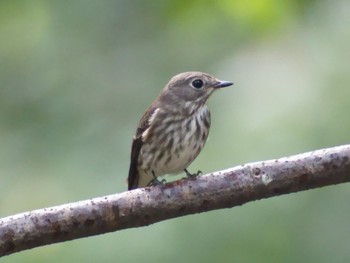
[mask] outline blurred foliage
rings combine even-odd
[[[125,191],[131,140],[140,116],[171,76],[183,71],[196,70],[206,71],[220,78],[236,82],[232,88],[217,92],[209,102],[212,113],[212,125],[210,139],[198,159],[191,165],[190,170],[215,171],[243,163],[279,157],[325,147],[349,143],[350,62],[348,58],[350,43],[350,2],[345,0],[335,1],[270,0],[174,1],[79,0],[71,1],[10,1],[2,0],[0,6],[0,217],[24,211]],[[116,262],[198,261],[205,262],[345,262],[349,257],[350,231],[347,226],[350,218],[346,200],[350,198],[349,186],[345,184],[256,202],[232,209],[217,211],[175,219],[139,229],[133,229],[44,247],[20,253],[4,258],[3,262]]]

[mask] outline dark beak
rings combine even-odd
[[[220,88],[227,87],[233,85],[233,83],[228,81],[218,81],[214,86],[214,88],[218,89]]]

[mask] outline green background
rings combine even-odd
[[[281,157],[307,151],[349,143],[350,71],[350,1],[237,0],[207,1],[122,1],[94,0],[56,1],[4,1],[0,1],[0,217],[31,210],[125,191],[131,142],[139,118],[171,76],[183,71],[198,70],[207,72],[221,79],[233,81],[234,86],[218,92],[208,101],[212,114],[211,134],[204,150],[190,167],[190,171],[212,172],[244,163]],[[255,202],[239,207],[178,218],[137,229],[133,229],[42,247],[5,257],[2,262],[320,262],[347,262],[350,257],[350,185],[344,184]]]

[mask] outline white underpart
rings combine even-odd
[[[153,154],[149,154],[152,145],[144,144],[142,149],[143,161],[141,167],[140,175],[143,174],[143,176],[147,175],[148,179],[152,177],[152,170],[156,176],[161,176],[165,174],[177,174],[181,172],[189,166],[191,162],[195,159],[204,145],[205,141],[203,143],[202,140],[203,132],[205,137],[207,137],[208,133],[203,120],[203,117],[208,115],[209,110],[205,104],[201,108],[197,109],[195,113],[183,120],[184,117],[178,116],[174,116],[178,121],[174,122],[174,124],[168,126],[164,131],[165,141],[163,145],[158,145],[158,150],[164,152],[162,159],[157,159],[158,156]],[[171,160],[169,162],[169,153],[165,147],[171,138],[170,134],[171,130],[176,130],[181,132],[179,133],[174,133],[172,148]],[[156,120],[157,113],[160,112],[158,108],[150,118],[150,123]],[[146,129],[142,135],[143,140],[149,135],[149,129]],[[186,124],[190,121],[190,132],[187,132]],[[199,137],[196,133],[198,129],[196,122],[199,124]],[[183,149],[179,149],[179,145],[183,145]],[[175,153],[177,148],[177,154]]]

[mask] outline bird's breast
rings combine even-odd
[[[159,111],[148,131],[147,137],[142,147],[139,158],[139,168],[150,173],[153,171],[156,176],[160,176],[166,174],[176,174],[182,172],[196,158],[203,147],[208,136],[210,125],[210,114],[208,106],[204,105],[196,111],[192,115],[186,116],[177,115],[172,112]]]

